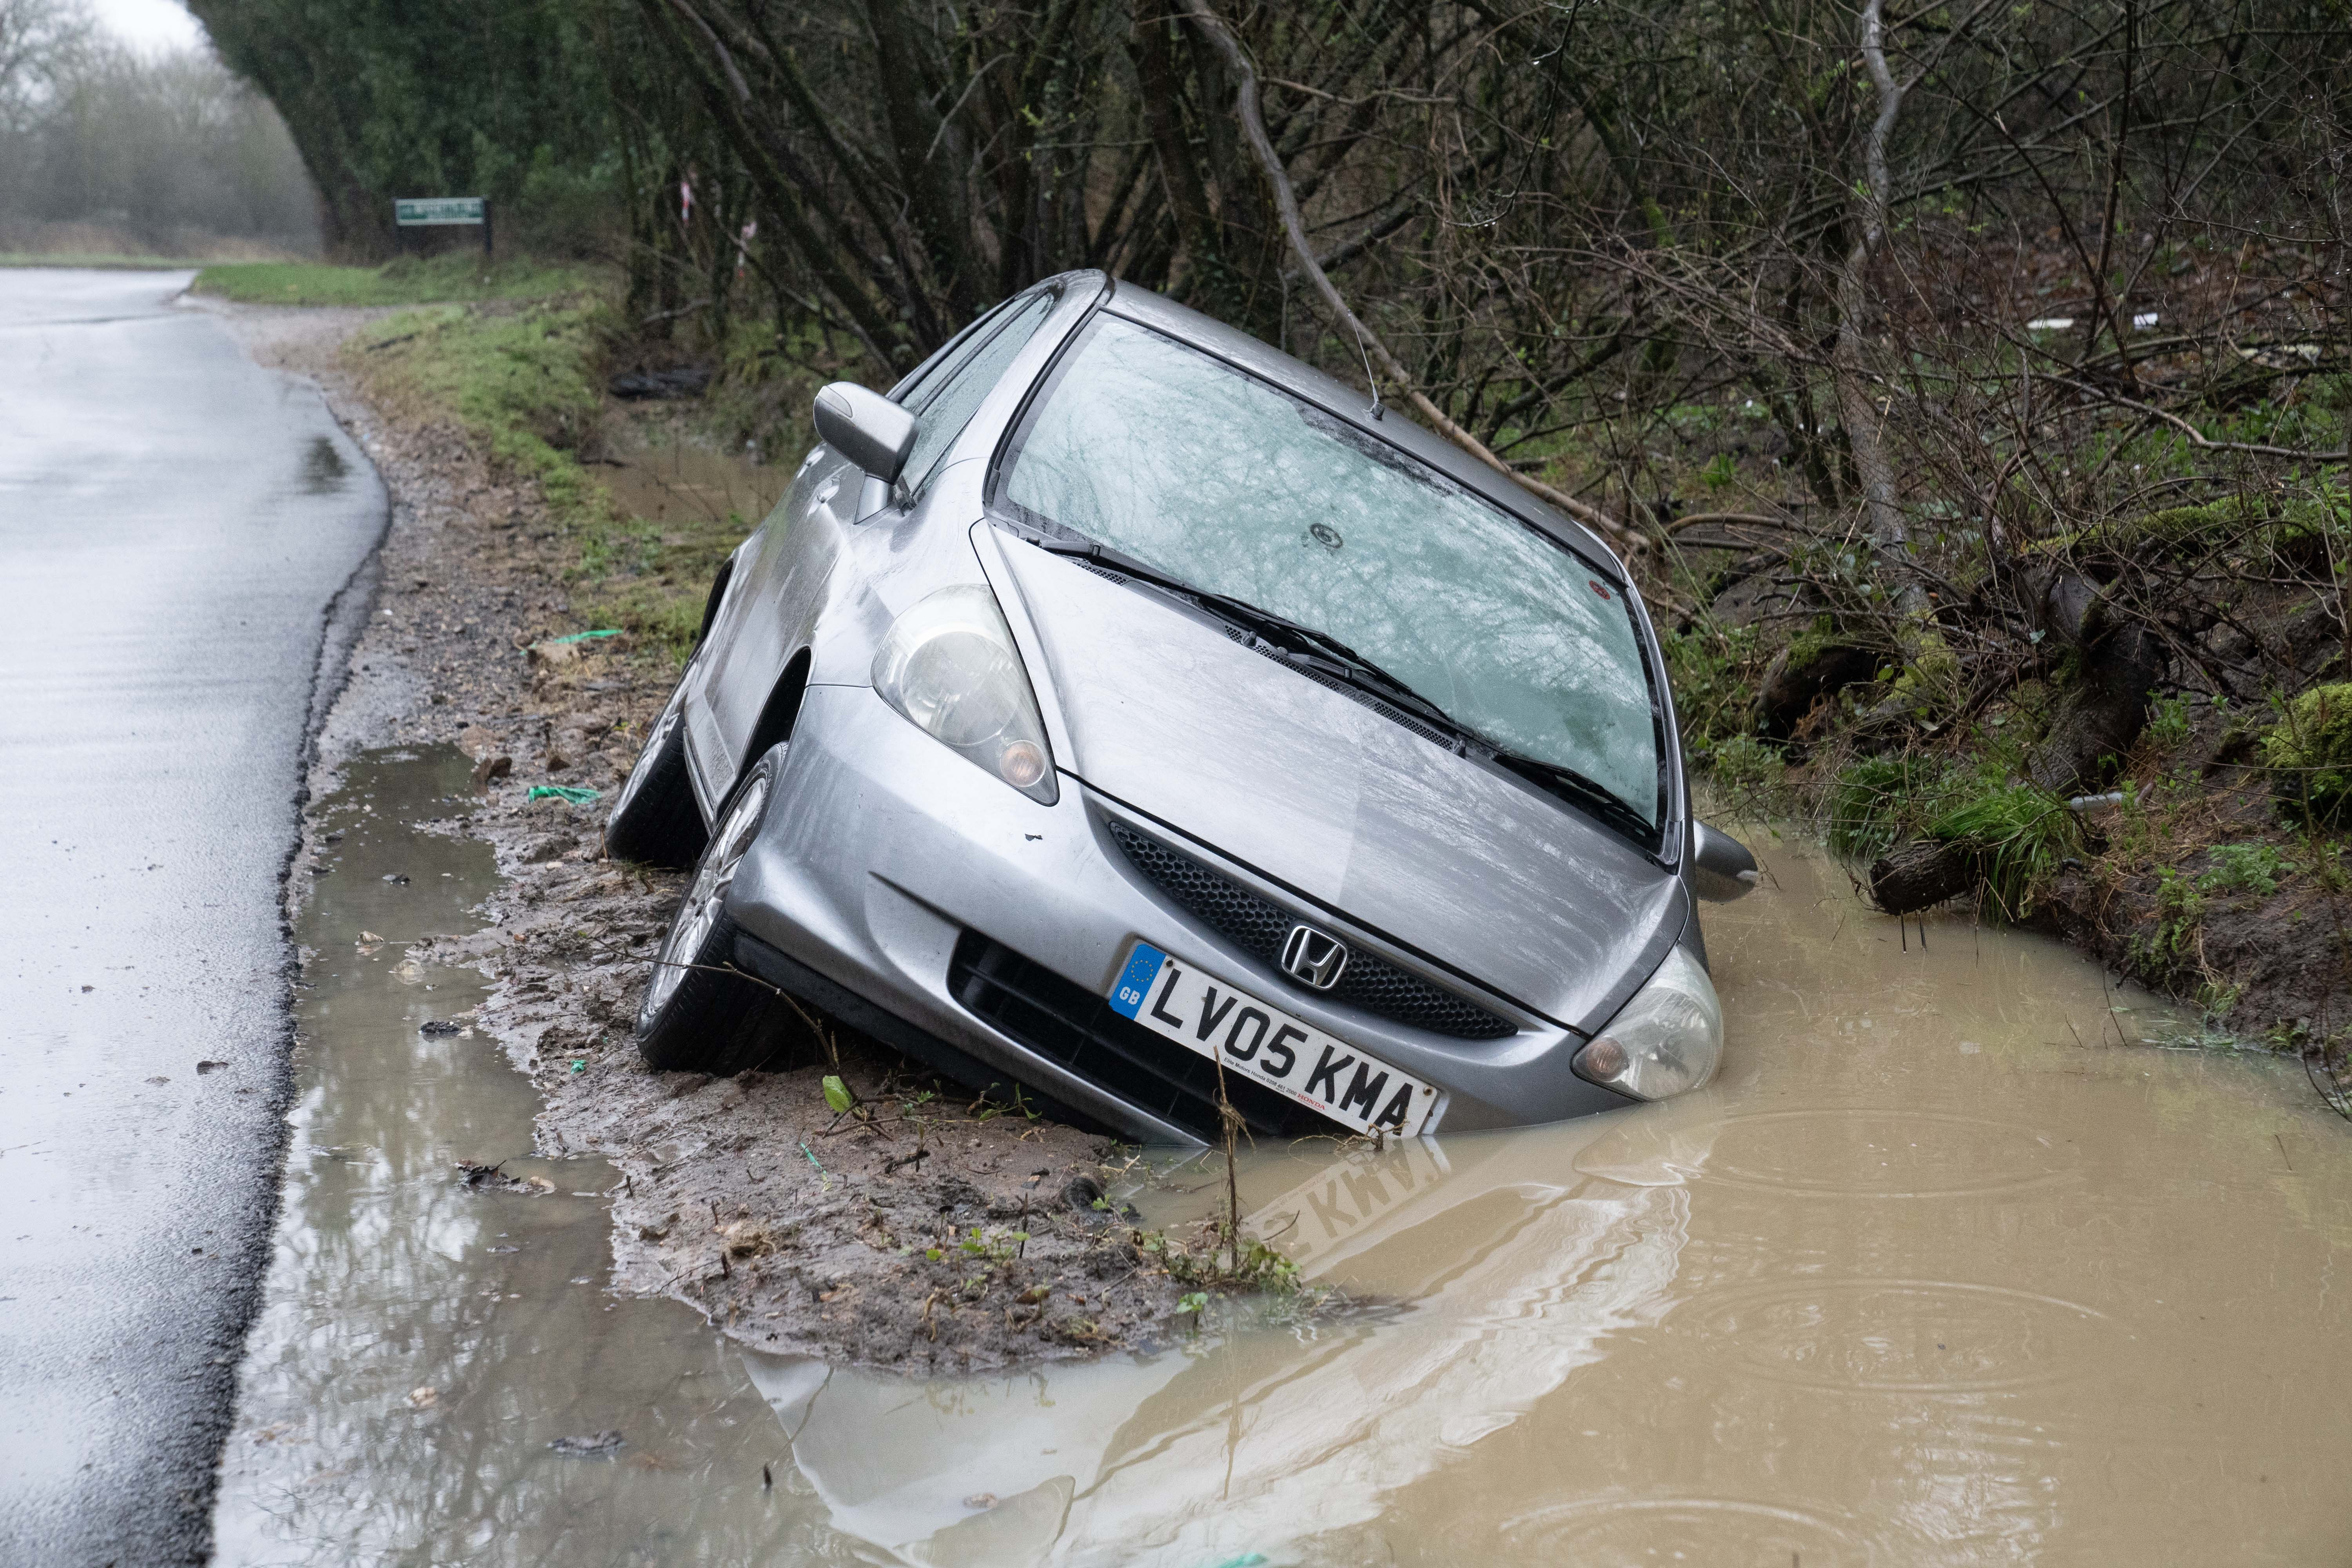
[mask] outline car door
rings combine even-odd
[[[739,557],[721,619],[689,679],[685,716],[689,770],[707,816],[712,814],[730,790],[769,698],[792,658],[807,646],[817,616],[826,602],[849,532],[875,504],[863,474],[826,445],[811,451],[784,497]],[[896,394],[921,422],[904,479],[917,489],[1013,355],[1049,313],[1058,291],[1049,289],[1016,298],[990,314],[909,378]]]

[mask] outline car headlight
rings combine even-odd
[[[1677,944],[1650,979],[1601,1033],[1589,1041],[1571,1060],[1574,1070],[1585,1079],[1643,1100],[1657,1100],[1700,1087],[1712,1077],[1719,1062],[1723,1034],[1721,1007],[1708,975],[1696,960]]]
[[[946,588],[931,594],[900,616],[883,638],[872,668],[872,685],[885,701],[926,731],[992,774],[1045,805],[1059,798],[1055,770],[1034,696],[998,604],[989,587],[975,584]]]

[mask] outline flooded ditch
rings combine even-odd
[[[1374,1308],[1318,1320],[1231,1303],[1160,1351],[982,1378],[924,1381],[741,1351],[676,1302],[610,1296],[604,1164],[530,1157],[536,1095],[488,1037],[423,1031],[480,999],[472,972],[403,965],[405,940],[472,929],[498,879],[485,846],[415,831],[468,785],[462,754],[426,751],[362,758],[327,809],[343,834],[301,917],[300,1079],[277,1252],[247,1361],[216,1518],[223,1563],[1251,1563],[1874,1564],[2341,1560],[2352,1533],[2337,1489],[2352,1424],[2344,1255],[2352,1237],[2352,1131],[2311,1103],[2292,1063],[2118,1044],[2169,1021],[2054,943],[1934,918],[1907,931],[1866,911],[1817,851],[1767,844],[1768,890],[1707,918],[1731,1034],[1723,1077],[1687,1100],[1554,1128],[1331,1156],[1326,1144],[1247,1156],[1241,1180],[1254,1230]],[[1199,1162],[1135,1195],[1152,1225],[1196,1215],[1223,1184]],[[458,1163],[497,1164],[524,1190],[465,1185]]]
[[[718,522],[735,517],[747,530],[766,516],[788,487],[795,471],[790,467],[761,467],[747,461],[739,454],[716,451],[693,442],[678,425],[650,416],[625,425],[598,476],[620,514],[659,525],[691,521]]]

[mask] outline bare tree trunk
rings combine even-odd
[[[1881,557],[1898,575],[1897,604],[1907,614],[1925,610],[1925,592],[1908,567],[1911,553],[1906,524],[1897,503],[1895,475],[1881,437],[1887,409],[1871,399],[1864,332],[1868,308],[1867,271],[1883,245],[1887,229],[1890,183],[1886,148],[1907,91],[1907,84],[1897,84],[1889,70],[1885,53],[1883,0],[1867,0],[1862,17],[1861,54],[1877,96],[1877,110],[1864,138],[1857,231],[1837,280],[1838,327],[1832,365],[1840,408],[1865,505],[1871,535]]]

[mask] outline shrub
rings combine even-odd
[[[1884,853],[1905,832],[1906,826],[1927,815],[1924,799],[1941,780],[1941,768],[1922,759],[1911,757],[1878,757],[1860,760],[1841,772],[1831,793],[1827,843],[1833,855],[1864,860]]]
[[[1723,626],[1703,621],[1684,632],[1670,634],[1663,641],[1678,720],[1686,744],[1696,747],[1740,734],[1752,727],[1758,633],[1754,626]]]
[[[2210,868],[2197,879],[2200,891],[2223,893],[2244,892],[2265,898],[2276,891],[2279,879],[2297,868],[2275,847],[2263,842],[2218,845],[2210,851]]]
[[[1733,792],[1769,790],[1782,782],[1786,763],[1776,749],[1754,736],[1743,732],[1720,742],[1704,756],[1711,780],[1723,789]]]
[[[2273,796],[2310,822],[2341,824],[2352,805],[2352,682],[2315,687],[2292,700],[2280,722],[2272,727],[2262,742],[2263,761],[2272,771]]]

